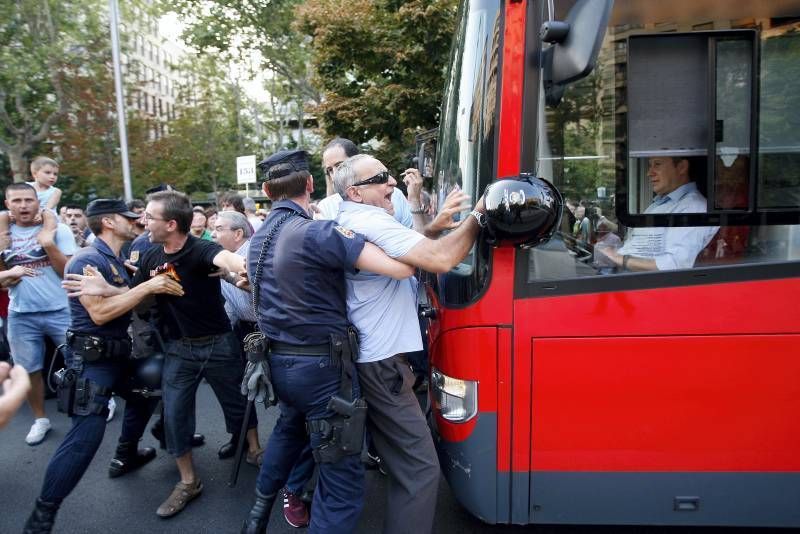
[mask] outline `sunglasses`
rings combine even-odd
[[[388,182],[391,177],[390,173],[388,171],[384,171],[369,178],[355,183],[351,186],[358,186],[376,184],[384,184]]]

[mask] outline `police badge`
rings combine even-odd
[[[351,230],[339,225],[335,225],[334,229],[346,238],[350,239],[354,239],[355,233]]]

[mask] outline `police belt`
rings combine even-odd
[[[328,356],[331,352],[331,348],[329,343],[313,345],[298,345],[270,340],[269,343],[269,352],[274,354],[285,355],[308,356]]]
[[[93,362],[101,359],[122,358],[130,358],[132,344],[130,338],[107,338],[67,331],[66,336],[67,344],[73,351],[80,352],[83,360],[87,362]]]

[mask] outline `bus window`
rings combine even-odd
[[[479,195],[493,178],[497,106],[497,77],[499,46],[501,5],[499,0],[462,3],[449,71],[446,81],[444,95],[447,113],[442,116],[434,165],[435,189],[431,192],[432,206],[440,207],[453,189],[458,188],[469,194],[474,205]],[[439,276],[437,286],[441,300],[448,305],[463,305],[475,299],[488,281],[489,246],[481,240],[455,270]],[[466,35],[481,37],[467,40]]]
[[[759,207],[769,209],[797,209],[800,204],[800,115],[797,111],[800,107],[800,66],[797,60],[800,55],[800,20],[788,18],[771,19],[772,27],[762,29],[761,51],[759,141],[758,163],[759,175]]]
[[[753,2],[746,2],[740,17],[732,7],[722,16],[713,1],[682,2],[687,10],[662,9],[657,2],[617,3],[593,73],[567,88],[559,107],[546,107],[541,87],[535,173],[553,182],[567,200],[560,230],[549,243],[526,252],[527,283],[591,279],[595,282],[570,285],[575,291],[603,290],[598,275],[614,287],[621,285],[610,280],[645,270],[669,284],[669,272],[718,266],[747,267],[800,260],[800,68],[793,59],[800,53],[800,0],[758,4],[758,17],[753,17]],[[662,187],[652,166],[687,167],[676,172],[688,174],[693,201],[678,211],[664,213],[653,207]],[[672,242],[678,242],[674,260],[657,259]],[[573,2],[556,0],[556,11],[566,11]],[[686,18],[669,20],[678,11]],[[639,264],[637,257],[654,261]],[[621,255],[630,257],[623,267]]]

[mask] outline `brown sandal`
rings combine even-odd
[[[189,502],[198,496],[202,493],[203,486],[201,480],[197,480],[192,484],[186,484],[182,482],[178,482],[170,495],[159,507],[156,512],[159,517],[166,518],[172,517],[182,511]]]
[[[246,457],[246,463],[254,466],[260,468],[263,462],[263,457],[264,449],[260,449],[253,453],[247,452]]]

